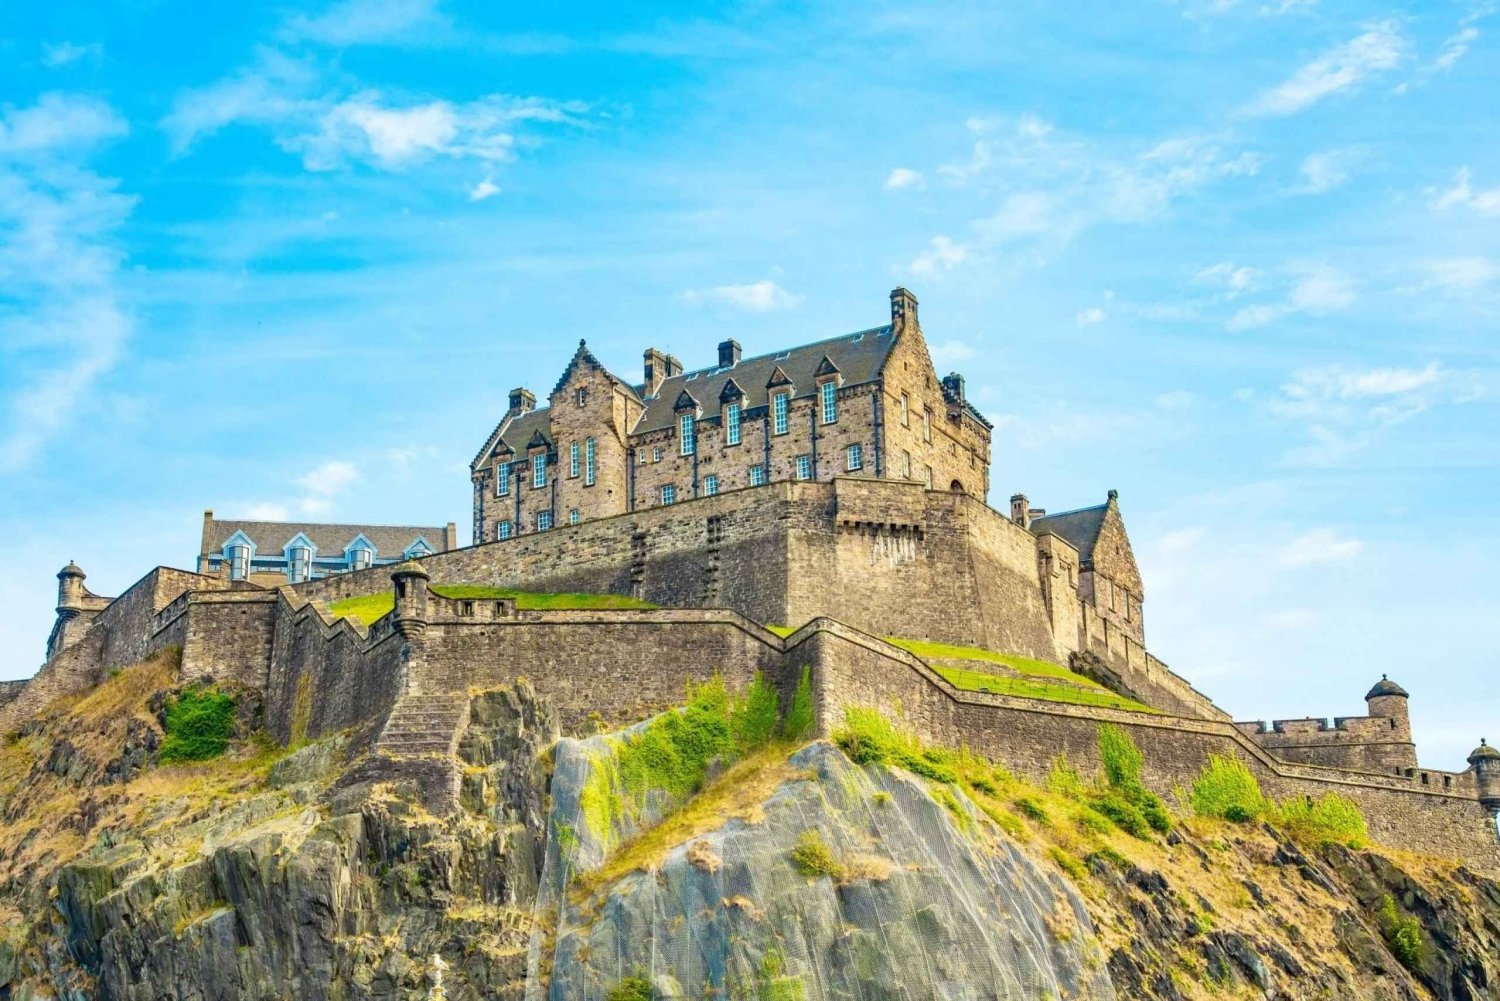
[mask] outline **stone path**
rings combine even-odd
[[[460,734],[467,724],[470,701],[468,695],[439,694],[427,695],[406,694],[399,698],[387,720],[376,746],[377,753],[394,758],[421,755],[454,755]]]

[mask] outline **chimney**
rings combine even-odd
[[[916,297],[908,290],[903,287],[898,287],[890,292],[891,306],[891,323],[893,335],[899,337],[907,328],[919,329]]]
[[[530,391],[523,387],[518,387],[509,393],[509,416],[516,416],[535,409],[536,398]]]
[[[965,380],[959,373],[951,373],[942,379],[941,383],[945,394],[950,401],[960,406],[965,403]]]
[[[1028,498],[1023,494],[1017,493],[1010,498],[1011,510],[1011,520],[1021,527],[1029,529],[1030,525],[1030,511]]]
[[[644,378],[643,395],[650,397],[656,396],[664,380],[681,374],[682,368],[680,361],[674,357],[654,348],[648,348],[644,353]]]
[[[738,364],[741,357],[741,345],[735,339],[728,339],[718,345],[719,368],[729,368]]]

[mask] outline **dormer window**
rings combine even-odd
[[[366,569],[373,565],[373,551],[366,546],[362,545],[356,545],[347,552],[347,562],[350,570],[359,570]]]
[[[244,580],[248,573],[250,550],[248,545],[240,544],[228,546],[226,550],[231,580]]]
[[[404,559],[418,559],[432,554],[432,550],[424,540],[419,538],[408,547],[403,554]]]
[[[294,546],[289,548],[287,553],[288,567],[288,580],[293,583],[303,582],[309,579],[311,571],[311,550],[305,546]]]

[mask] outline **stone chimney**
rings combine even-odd
[[[1028,498],[1023,494],[1017,493],[1010,498],[1011,510],[1011,520],[1023,528],[1029,529],[1031,516]]]
[[[903,287],[898,287],[890,292],[891,308],[891,323],[893,335],[898,337],[907,329],[919,329],[918,312],[918,303],[916,297],[908,290]]]
[[[728,339],[718,345],[719,368],[729,368],[738,364],[741,357],[741,345],[735,339]]]
[[[941,378],[941,383],[944,393],[948,400],[961,407],[965,404],[965,381],[963,376],[955,372]]]
[[[657,396],[663,380],[682,374],[682,364],[674,357],[654,348],[648,348],[644,353],[644,376],[643,395],[650,397]]]
[[[534,394],[524,387],[519,387],[510,391],[508,406],[508,416],[518,416],[535,409],[536,401]]]

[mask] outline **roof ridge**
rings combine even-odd
[[[1033,519],[1033,523],[1050,519],[1060,517],[1081,513],[1108,509],[1108,503],[1103,504],[1094,505],[1058,512],[1050,512]]]
[[[368,523],[270,521],[215,517],[213,522],[222,524],[231,523],[246,525],[288,526],[348,529],[362,529],[366,528],[377,529],[433,529],[444,530],[447,525],[403,525]]]
[[[775,360],[778,356],[794,351],[818,346],[853,337],[891,330],[890,323],[879,326],[848,332],[819,340],[794,345],[788,348],[775,350],[741,359],[737,364],[730,366],[713,365],[689,371],[685,371],[670,377],[684,379],[709,373],[730,372],[748,364],[766,359]]]

